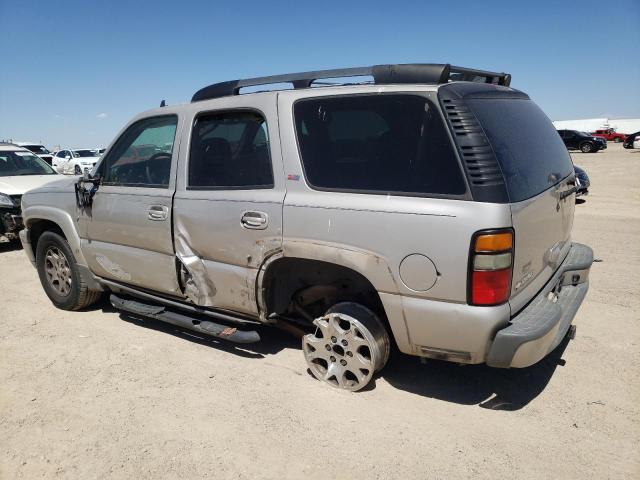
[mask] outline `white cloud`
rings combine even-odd
[[[103,113],[98,114],[96,118],[103,119],[108,117],[108,114],[103,112]]]

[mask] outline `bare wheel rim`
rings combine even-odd
[[[61,296],[67,296],[70,294],[72,285],[72,275],[68,260],[62,251],[58,248],[54,246],[50,246],[45,253],[44,268],[49,285]]]
[[[317,326],[315,333],[305,335],[302,342],[303,350],[307,364],[314,377],[327,383],[337,388],[354,391],[364,388],[371,380],[375,372],[381,368],[383,360],[383,340],[375,338],[373,334],[358,320],[342,313],[332,313],[316,319],[313,323]]]

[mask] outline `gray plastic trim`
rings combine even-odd
[[[593,250],[585,245],[573,243],[567,256],[553,277],[534,299],[517,315],[511,320],[510,325],[497,333],[486,360],[487,365],[502,368],[530,366],[540,360],[554,349],[563,339],[578,309],[585,297],[588,289],[588,273],[593,260]],[[514,358],[520,347],[536,341],[541,343],[530,350],[533,354],[523,362],[522,358],[518,359],[517,365],[514,364]],[[553,329],[557,329],[556,333],[552,336]]]

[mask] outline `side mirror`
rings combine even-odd
[[[71,158],[71,156],[67,156],[69,155],[65,156],[65,159],[70,160]]]

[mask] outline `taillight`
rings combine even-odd
[[[510,295],[513,258],[513,230],[494,230],[477,232],[472,239],[469,261],[469,284],[468,295],[470,304],[486,306],[502,304],[507,301]]]

